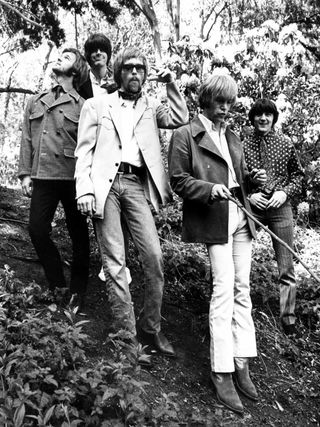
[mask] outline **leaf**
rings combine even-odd
[[[14,427],[21,427],[23,424],[23,422],[25,414],[25,407],[24,403],[17,408],[14,414],[13,420],[14,424]]]
[[[275,403],[278,409],[282,412],[284,411],[284,410],[281,404],[276,400],[275,399]]]
[[[50,419],[52,416],[55,409],[56,405],[52,405],[54,406],[50,407],[46,413],[43,422],[44,420],[44,424],[47,424]]]
[[[57,310],[57,305],[53,303],[54,304],[50,304],[48,307],[48,309],[52,312],[56,312]]]

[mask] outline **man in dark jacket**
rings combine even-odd
[[[87,286],[89,265],[89,242],[86,218],[78,212],[75,197],[75,186],[74,177],[75,163],[74,152],[76,145],[79,116],[84,101],[77,92],[80,85],[86,80],[88,71],[85,59],[78,50],[70,48],[63,51],[53,68],[53,72],[57,83],[54,87],[30,98],[26,107],[23,125],[18,176],[21,181],[23,194],[31,198],[29,229],[31,239],[45,272],[49,285],[49,289],[53,291],[57,288],[66,288],[66,282],[59,252],[50,236],[53,217],[59,202],[61,202],[65,212],[67,227],[72,241],[73,257],[71,272],[70,290],[72,295],[71,300],[75,305],[82,306]]]
[[[183,198],[183,222],[182,239],[187,242],[206,243],[210,260],[213,278],[209,317],[210,337],[211,377],[218,400],[231,410],[242,414],[243,407],[232,380],[232,373],[236,385],[242,393],[253,400],[258,400],[258,395],[249,375],[248,359],[256,356],[255,330],[251,314],[251,305],[249,281],[251,257],[251,241],[255,234],[254,223],[232,202],[226,199],[231,195],[237,197],[250,211],[250,206],[247,200],[247,192],[250,181],[261,182],[265,181],[265,171],[255,171],[254,177],[250,177],[245,165],[241,142],[238,137],[225,123],[229,111],[237,97],[237,85],[229,75],[212,75],[200,87],[199,102],[202,113],[189,124],[180,128],[174,132],[169,151],[169,169],[171,186],[176,193]]]
[[[85,55],[87,61],[90,67],[88,78],[79,88],[79,94],[85,99],[105,93],[113,93],[117,88],[117,86],[111,77],[111,71],[109,67],[112,51],[112,47],[110,39],[101,33],[94,33],[89,36],[84,45]]]

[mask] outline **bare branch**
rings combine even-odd
[[[35,92],[29,89],[19,88],[10,87],[2,88],[0,86],[0,93],[14,93],[12,92],[18,93],[31,94],[35,94]]]
[[[0,0],[0,5],[9,9],[13,11],[17,14],[24,20],[28,22],[33,25],[42,29],[42,26],[36,22],[28,18],[24,15],[17,9],[11,5],[6,1],[4,0]]]

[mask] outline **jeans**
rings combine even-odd
[[[228,243],[211,245],[207,247],[211,265],[213,280],[213,287],[209,312],[210,346],[211,371],[219,373],[228,373],[234,371],[234,357],[255,357],[257,353],[256,349],[255,330],[251,313],[252,307],[249,283],[250,279],[251,257],[252,240],[245,215],[234,203],[229,202],[229,230]]]
[[[284,246],[274,239],[272,239],[273,247],[275,251],[276,259],[278,267],[279,275],[278,279],[280,287],[280,318],[283,323],[287,325],[295,323],[296,283],[294,271],[293,256]],[[289,201],[286,201],[279,209],[271,209],[265,210],[253,209],[254,216],[262,223],[268,226],[271,231],[286,243],[293,249],[293,215],[291,206]]]
[[[162,253],[157,231],[151,211],[145,196],[144,190],[140,178],[135,174],[117,174],[106,200],[103,219],[95,219],[96,232],[106,279],[109,300],[113,316],[113,326],[116,331],[123,329],[132,335],[136,335],[136,325],[132,300],[125,268],[126,268],[125,242],[121,223],[122,217],[125,222],[135,245],[138,249],[145,276],[144,303],[139,319],[139,326],[144,332],[155,334],[160,331],[161,311],[164,281]]]
[[[89,240],[87,222],[85,217],[81,215],[77,208],[75,197],[75,185],[74,181],[53,180],[33,180],[33,189],[31,201],[29,224],[29,231],[31,239],[44,270],[51,290],[57,287],[65,287],[66,285],[61,258],[58,250],[50,236],[52,229],[51,224],[59,201],[61,201],[65,214],[67,228],[72,242],[72,260],[70,286],[71,293],[85,293],[87,286],[89,270]]]

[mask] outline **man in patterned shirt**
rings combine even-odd
[[[249,119],[254,128],[244,138],[244,149],[247,165],[250,171],[263,168],[266,170],[267,180],[263,187],[258,187],[249,199],[255,216],[281,239],[293,248],[293,217],[290,198],[301,191],[303,173],[293,145],[289,138],[273,128],[279,116],[276,105],[269,99],[259,99],[254,104],[249,113]],[[285,333],[289,335],[296,333],[295,319],[296,284],[292,254],[281,244],[273,238],[273,247],[275,251],[279,273],[280,295],[280,318]]]

